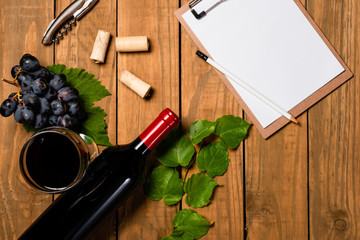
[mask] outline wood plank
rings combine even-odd
[[[245,144],[245,183],[246,201],[245,205],[246,211],[246,226],[248,231],[247,235],[249,239],[262,239],[265,235],[267,239],[306,239],[308,235],[307,192],[307,113],[303,113],[298,119],[300,126],[293,124],[289,124],[273,136],[267,140],[263,139],[255,128],[252,128],[249,137]],[[301,2],[305,5],[305,0]]]
[[[303,239],[307,238],[307,163],[307,131],[306,114],[304,114],[298,119],[302,126],[297,126],[293,124],[287,126],[268,140],[264,140],[257,131],[253,127],[246,143],[245,151],[246,207],[246,226],[248,230],[248,237],[251,239],[259,239],[265,235],[272,239]]]
[[[99,1],[90,12],[78,21],[76,26],[56,45],[55,52],[55,62],[58,64],[64,64],[68,67],[81,68],[94,75],[108,90],[112,95],[94,104],[103,108],[107,114],[106,120],[108,135],[111,143],[116,144],[116,117],[117,113],[116,104],[116,96],[117,92],[116,75],[115,43],[114,39],[116,35],[116,0],[110,0],[108,1]],[[107,53],[105,64],[97,64],[93,63],[90,57],[98,30],[103,30],[111,33],[112,37]],[[91,239],[116,239],[116,224],[115,213],[112,216],[107,218],[103,224],[97,228]],[[56,1],[56,8],[57,16],[67,6],[73,1],[70,0],[66,1]],[[100,147],[101,150],[106,147]]]
[[[343,59],[354,73],[355,77],[336,90],[309,111],[309,148],[310,224],[310,239],[360,239],[360,211],[359,207],[360,195],[360,155],[358,150],[360,141],[359,132],[359,123],[360,111],[359,107],[360,97],[359,77],[358,73],[360,61],[360,43],[359,39],[360,33],[359,22],[360,6],[356,0],[333,1],[317,0],[308,0],[308,10]]]
[[[179,44],[178,23],[173,14],[178,6],[177,1],[159,0],[141,0],[137,1],[129,0],[119,0],[118,5],[118,36],[134,36],[145,35],[149,37],[151,51],[140,53],[118,53],[118,77],[125,68],[140,78],[152,85],[154,92],[150,99],[143,99],[120,83],[118,89],[118,140],[119,144],[127,143],[135,139],[158,115],[164,108],[168,107],[179,114]],[[125,206],[118,211],[119,218],[118,235],[119,239],[159,239],[166,234],[171,227],[171,223],[176,212],[176,207],[168,207],[161,201],[155,202],[148,199],[140,188],[134,196],[127,201]],[[148,169],[157,162],[156,158],[148,161]]]
[[[214,69],[200,59],[195,54],[197,48],[185,30],[181,27],[181,85],[182,89],[181,93],[182,125],[184,129],[188,129],[189,125],[193,122],[199,119],[206,119],[214,122],[218,117],[229,114],[242,117],[242,109],[217,75]],[[244,214],[243,207],[244,203],[243,190],[243,146],[242,144],[235,150],[230,150],[229,155],[230,163],[227,171],[223,176],[214,178],[221,186],[216,188],[211,204],[206,207],[199,209],[194,209],[209,221],[215,221],[214,225],[202,239],[244,239]],[[189,171],[188,178],[194,173],[199,172],[195,165],[191,171]],[[189,208],[183,200],[182,208]],[[187,3],[189,1],[182,1],[182,5]]]
[[[43,194],[34,190],[25,182],[20,173],[18,161],[22,146],[31,135],[31,133],[27,133],[21,125],[16,123],[13,116],[6,118],[0,117],[0,197],[1,201],[0,208],[0,239],[17,239],[25,230],[42,212],[51,202],[52,196]],[[53,17],[53,2],[36,0],[31,1],[13,0],[4,0],[0,2],[0,53],[1,51],[0,67],[1,77],[11,79],[12,77],[10,73],[12,66],[18,64],[23,54],[29,53],[39,58],[41,64],[52,63],[53,55],[53,50],[50,48],[44,48],[41,42],[42,37],[48,23]],[[7,84],[1,83],[0,98],[2,102],[12,92],[16,92],[16,88]]]

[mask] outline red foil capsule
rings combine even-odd
[[[168,108],[164,109],[159,115],[149,126],[146,130],[141,133],[139,137],[150,150],[153,150],[161,141],[171,130],[177,123],[178,125],[179,120],[178,116],[171,110]]]

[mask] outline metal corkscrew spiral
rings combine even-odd
[[[58,44],[61,39],[62,41],[64,34],[66,35],[69,29],[70,30],[71,30],[73,25],[76,26],[76,19],[74,19],[66,24],[69,24],[67,25],[66,25],[60,30],[52,41],[52,43],[56,43]]]
[[[76,25],[76,22],[83,16],[95,5],[98,0],[76,0],[61,12],[59,16],[54,19],[49,25],[41,42],[45,45],[49,45],[53,43],[59,43],[60,39],[63,39],[63,35],[66,34],[68,30],[71,30],[73,25]]]

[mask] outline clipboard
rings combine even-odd
[[[297,117],[334,90],[352,77],[353,74],[321,31],[299,0],[287,0],[289,1],[293,1],[300,10],[310,24],[342,67],[343,67],[344,71],[340,73],[319,88],[304,99],[302,100],[295,106],[288,111],[292,116]],[[224,74],[215,69],[216,72],[243,109],[262,136],[266,139],[268,138],[287,124],[289,123],[289,120],[284,117],[280,117],[265,127],[259,121],[250,107],[246,103],[243,98],[235,88],[234,86]],[[200,50],[210,57],[212,57],[208,50],[204,46],[198,38],[191,27],[187,23],[183,17],[186,12],[190,11],[200,22],[202,18],[207,18],[207,13],[212,14],[217,8],[221,8],[226,1],[241,1],[239,0],[221,0],[209,8],[198,11],[193,9],[193,7],[202,1],[208,1],[206,0],[194,0],[183,6],[175,12],[175,15],[184,28],[188,33]]]

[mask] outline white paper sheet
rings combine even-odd
[[[265,96],[287,111],[291,109],[345,70],[331,52],[300,10],[292,0],[226,0],[207,14],[204,18],[197,20],[189,10],[182,17],[215,61],[246,82]],[[234,87],[264,128],[268,126],[282,115],[280,114],[236,84],[232,83]],[[204,0],[194,8],[200,12],[218,0]]]

